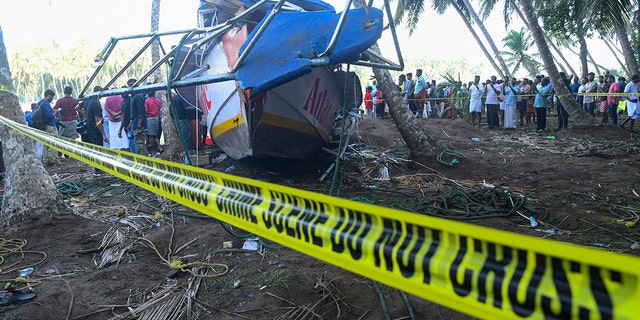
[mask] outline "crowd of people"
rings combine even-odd
[[[45,90],[42,100],[31,104],[31,110],[25,112],[25,119],[28,125],[32,125],[32,115],[41,115],[44,125],[40,129],[51,134],[75,140],[79,138],[84,142],[153,157],[161,155],[164,151],[161,143],[162,125],[160,113],[162,101],[155,92],[115,95],[104,97],[94,96],[81,100],[74,98],[71,85],[63,88],[64,96],[54,102],[55,92],[50,89]],[[197,150],[204,146],[207,136],[206,124],[200,111],[174,92],[171,96],[172,101],[171,106],[177,115],[178,133],[187,150]],[[44,165],[61,164],[61,157],[69,157],[52,151],[45,145],[36,142],[36,150]],[[136,86],[137,79],[128,79],[126,86],[130,88]],[[103,91],[102,87],[96,85],[92,91],[97,92]]]
[[[558,120],[558,126],[555,131],[568,129],[569,116],[562,103],[548,76],[538,75],[531,79],[525,78],[506,77],[502,79],[492,76],[482,83],[480,76],[476,75],[473,81],[456,85],[448,84],[437,88],[435,79],[428,82],[424,79],[421,69],[417,69],[415,81],[412,73],[401,74],[398,79],[397,87],[404,99],[405,103],[416,117],[444,117],[455,119],[461,116],[463,108],[468,108],[470,119],[473,126],[479,128],[482,124],[482,114],[486,114],[486,124],[489,129],[502,128],[513,131],[518,126],[526,126],[535,125],[535,132],[540,133],[547,131],[547,114],[555,109]],[[624,129],[628,122],[631,132],[640,112],[637,108],[639,75],[633,75],[629,83],[624,76],[617,77],[609,73],[599,76],[597,82],[593,71],[583,78],[559,72],[560,79],[574,99],[593,117],[598,117],[602,124],[611,123]],[[386,117],[388,110],[385,99],[385,94],[378,89],[374,80],[372,85],[366,87],[364,99],[364,114],[376,117]],[[618,115],[626,112],[627,117],[618,125]]]

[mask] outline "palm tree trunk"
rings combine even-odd
[[[372,68],[379,87],[386,96],[385,100],[389,108],[389,112],[397,127],[400,133],[410,150],[410,157],[415,160],[437,157],[437,154],[445,149],[436,138],[431,135],[419,122],[413,115],[408,106],[404,104],[404,101],[390,73],[387,69]],[[370,48],[380,54],[379,46],[376,44]]]
[[[587,50],[588,59],[591,61],[596,71],[595,70],[596,75],[600,75],[603,74],[600,70],[600,68],[601,66],[595,62],[595,60],[589,51]]]
[[[629,76],[636,74],[640,71],[640,68],[627,34],[625,26],[621,25],[616,25],[616,29],[615,31],[621,46],[625,60],[627,66],[630,73]]]
[[[6,226],[36,218],[56,215],[69,212],[68,208],[64,205],[63,200],[55,185],[37,157],[35,151],[33,141],[5,125],[0,125],[0,135],[2,139],[3,157],[5,165],[5,186],[0,214],[0,225]],[[12,80],[1,27],[0,28],[0,90],[0,115],[12,121],[22,124],[26,124],[24,114],[20,108],[18,98],[13,92]]]
[[[509,69],[506,63],[500,54],[500,52],[488,31],[485,27],[484,24],[478,16],[471,4],[468,0],[462,0],[467,8],[470,15],[473,21],[477,24],[488,43],[490,47],[493,52],[493,57],[499,64],[501,68],[497,70],[499,75],[502,80],[505,76],[504,72],[508,72]]]
[[[588,114],[572,97],[568,89],[558,76],[558,71],[553,59],[552,55],[547,45],[541,28],[536,17],[530,0],[519,0],[520,5],[525,16],[527,24],[531,31],[550,78],[553,86],[565,109],[569,114],[571,118],[577,126],[586,125],[597,125],[596,119]]]
[[[620,65],[622,70],[628,74],[630,74],[628,66],[623,63],[620,59],[618,55],[622,53],[618,50],[617,52],[611,44],[611,41],[603,37],[602,39],[605,44]]]
[[[566,59],[566,58],[559,49],[548,36],[546,33],[542,33],[544,34],[546,44],[552,48],[556,53],[559,58],[563,61],[565,67],[566,66],[567,67],[571,74],[573,74],[577,75],[577,74],[570,64]],[[522,12],[515,2],[513,0],[509,0],[513,3],[513,7],[520,18],[527,25],[527,21]],[[554,58],[557,62],[557,60],[554,54]]]
[[[162,124],[162,128],[166,151],[168,155],[174,155],[181,152],[181,147],[172,119],[168,99],[172,98],[167,96],[165,90],[157,92],[158,98],[162,100],[160,111],[160,120]],[[152,0],[151,25],[151,32],[158,32],[159,26],[160,4],[161,0]],[[160,53],[159,42],[155,41],[151,46],[152,64],[154,64],[160,60]],[[159,82],[162,78],[162,74],[159,67],[154,74],[154,82]]]
[[[460,16],[470,32],[478,44],[480,48],[487,58],[495,70],[500,74],[502,74],[500,68],[490,54],[475,30],[473,28],[469,20],[465,17],[464,13],[461,8],[457,4],[453,4],[454,9],[457,11]]]

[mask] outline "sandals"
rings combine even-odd
[[[0,307],[8,306],[14,304],[30,301],[34,299],[36,295],[35,293],[31,293],[25,292],[18,290],[11,290],[7,292],[0,294]]]

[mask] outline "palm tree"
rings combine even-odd
[[[557,61],[556,57],[562,60],[563,64],[558,63],[561,67],[564,72],[567,73],[564,67],[568,69],[571,75],[577,75],[577,74],[562,52],[554,43],[545,31],[544,35],[547,45],[553,49],[555,53],[554,58]],[[510,21],[510,13],[511,11],[515,12],[521,20],[526,23],[526,19],[520,9],[514,1],[514,0],[505,1],[504,17],[505,21]],[[484,14],[488,15],[493,7],[494,6],[484,6],[484,4],[490,1],[483,1],[483,10],[487,10]]]
[[[37,157],[34,148],[33,142],[25,136],[13,130],[6,125],[0,123],[0,135],[2,139],[3,156],[6,167],[5,176],[6,181],[0,216],[0,225],[10,225],[37,217],[51,216],[55,214],[68,212],[62,198],[55,185]],[[0,27],[0,115],[7,119],[18,123],[25,124],[24,114],[20,108],[18,98],[14,93],[9,64],[1,26]]]
[[[385,100],[389,108],[389,112],[403,138],[410,150],[410,158],[417,159],[436,156],[438,152],[444,150],[442,144],[434,137],[419,123],[405,103],[399,91],[395,80],[387,69],[372,68],[378,83],[378,87],[388,96]],[[383,9],[388,16],[392,15],[389,4],[386,0]],[[355,7],[362,7],[367,5],[364,1],[357,1],[353,3]],[[379,45],[375,44],[370,48],[375,52],[380,54]],[[374,61],[380,63],[379,59],[372,57]]]
[[[569,114],[576,125],[595,125],[599,122],[591,116],[578,104],[576,100],[572,98],[569,91],[559,77],[557,68],[553,60],[553,57],[544,37],[543,31],[538,22],[538,17],[535,15],[533,6],[530,0],[519,0],[522,11],[526,19],[526,22],[532,33],[540,54],[553,86],[556,91],[558,96],[566,110]]]
[[[619,1],[591,0],[596,2],[594,10],[602,15],[603,19],[598,23],[599,29],[603,31],[606,35],[615,34],[619,40],[620,44],[626,64],[631,75],[640,71],[640,67],[627,32],[627,27],[629,26],[630,12],[637,11],[637,1],[623,0]]]
[[[536,68],[540,63],[533,56],[539,56],[539,54],[530,55],[526,52],[535,44],[530,34],[522,27],[520,31],[511,30],[503,40],[503,46],[509,50],[500,51],[500,54],[506,57],[505,59],[508,64],[514,68],[510,74],[514,76],[521,66],[523,67],[532,75],[536,74]]]
[[[166,148],[169,155],[174,155],[180,152],[180,145],[178,138],[171,116],[170,103],[167,99],[171,99],[171,96],[167,97],[164,90],[158,92],[159,97],[162,101],[160,113],[162,126]],[[161,0],[152,0],[151,21],[151,32],[158,32],[159,27],[160,4]],[[160,60],[160,50],[159,41],[155,41],[151,46],[152,64],[158,63],[156,62]],[[162,74],[159,68],[154,72],[155,81],[160,81]]]
[[[413,115],[408,106],[404,104],[404,100],[395,83],[395,78],[391,77],[390,72],[386,69],[372,68],[378,83],[378,88],[382,90],[386,96],[385,100],[389,108],[389,112],[404,140],[407,144],[410,150],[410,157],[413,159],[420,159],[437,155],[437,153],[445,149],[444,146],[421,125]],[[381,53],[377,44],[371,47],[376,53]]]
[[[504,79],[505,75],[504,72],[508,72],[508,68],[504,60],[501,56],[499,51],[492,38],[481,20],[472,6],[469,0],[462,0],[469,14],[472,19],[478,26],[482,32],[492,51],[494,55],[493,58],[497,60],[501,68],[501,69],[497,71],[500,77]]]
[[[438,14],[443,14],[449,7],[453,7],[463,20],[468,29],[478,44],[481,50],[485,55],[500,77],[504,78],[504,72],[508,71],[507,65],[501,57],[497,48],[491,37],[468,0],[433,0],[432,7]],[[407,20],[407,27],[411,34],[415,28],[419,17],[424,13],[424,0],[408,0],[400,2],[396,9],[393,21],[397,24],[401,23],[406,18]],[[488,43],[494,55],[489,52],[484,44],[473,28],[472,21],[476,23],[480,29]]]

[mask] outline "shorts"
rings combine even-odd
[[[480,113],[482,110],[482,101],[480,100],[471,100],[469,106],[469,112],[471,113],[476,112]]]

